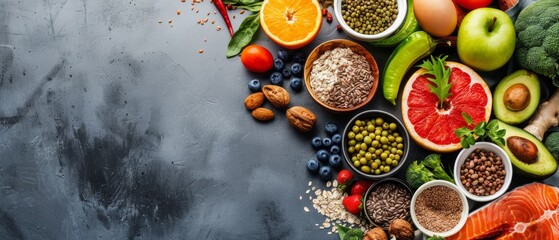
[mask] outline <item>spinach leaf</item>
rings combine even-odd
[[[240,5],[236,7],[241,8],[242,8],[252,12],[259,12],[261,8],[262,4],[262,2],[257,2],[247,5]]]
[[[362,240],[364,236],[364,234],[362,230],[360,229],[352,229],[348,231],[347,231],[346,235],[345,235],[343,240]]]
[[[239,4],[239,0],[223,0],[223,2],[226,6],[228,4],[237,5]]]
[[[253,37],[258,30],[260,26],[259,17],[259,13],[257,12],[245,18],[241,24],[236,32],[235,31],[233,38],[229,42],[227,50],[227,58],[229,58],[238,55],[245,46],[250,43]]]
[[[239,0],[240,4],[238,5],[243,5],[245,6],[253,4],[258,2],[262,2],[262,0]]]

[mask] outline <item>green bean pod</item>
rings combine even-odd
[[[437,43],[429,34],[423,31],[418,31],[411,34],[402,42],[398,45],[387,61],[382,74],[382,86],[385,99],[392,103],[394,105],[396,105],[395,100],[398,94],[399,88],[403,78],[408,70],[419,60],[431,54],[435,50]]]
[[[378,40],[379,41],[370,42],[371,45],[375,47],[393,47],[397,45],[401,42],[408,36],[414,32],[419,31],[419,25],[414,13],[413,6],[413,0],[408,0],[407,8],[406,19],[402,26],[395,34],[384,39]]]

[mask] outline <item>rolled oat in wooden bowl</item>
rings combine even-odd
[[[379,71],[378,66],[374,58],[368,50],[359,44],[350,40],[340,39],[335,39],[323,43],[316,47],[309,55],[305,64],[304,73],[304,79],[307,90],[311,96],[318,104],[327,109],[334,112],[349,112],[357,109],[369,103],[373,98],[377,89],[379,80]]]

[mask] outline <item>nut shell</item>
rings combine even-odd
[[[289,123],[298,130],[302,132],[307,132],[311,130],[315,125],[317,120],[315,114],[311,111],[303,107],[298,106],[294,106],[294,107],[289,108],[286,113],[286,117],[287,117]]]
[[[258,92],[251,94],[246,97],[244,102],[245,106],[248,110],[253,110],[259,107],[264,103],[265,97],[263,93],[261,92]]]
[[[379,227],[375,227],[367,232],[364,237],[363,239],[366,240],[388,240],[388,237],[383,229]]]
[[[256,108],[256,109],[252,111],[251,115],[252,115],[254,119],[261,121],[268,121],[273,119],[274,117],[274,113],[272,110],[265,108],[259,107],[261,108]]]
[[[272,105],[278,108],[284,108],[288,106],[290,102],[290,97],[288,91],[283,88],[278,86],[272,85],[265,85],[262,89],[262,91],[267,99],[272,103]]]
[[[390,223],[389,228],[389,233],[391,236],[395,236],[397,240],[413,240],[415,236],[413,228],[411,224],[407,221],[403,219],[395,219]]]

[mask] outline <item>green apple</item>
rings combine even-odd
[[[495,8],[478,8],[468,13],[463,19],[459,28],[457,38],[457,50],[460,60],[465,64],[477,70],[484,71],[492,71],[501,67],[507,63],[512,56],[515,49],[516,37],[514,25],[510,17],[504,12]]]

